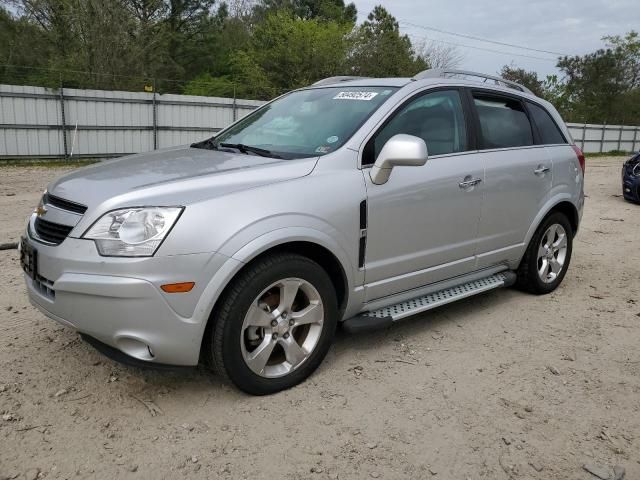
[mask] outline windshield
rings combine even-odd
[[[208,142],[203,142],[201,146],[217,149],[235,148],[245,153],[257,154],[288,159],[321,156],[336,150],[344,144],[376,109],[398,89],[391,87],[342,87],[337,87],[310,89],[293,92],[255,111]]]

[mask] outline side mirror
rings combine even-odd
[[[370,171],[370,176],[373,183],[379,185],[383,184],[387,182],[393,168],[397,166],[422,166],[426,163],[428,156],[427,146],[424,140],[415,136],[404,134],[397,134],[389,139],[383,147],[374,164]]]

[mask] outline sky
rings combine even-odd
[[[640,0],[634,0],[425,0],[353,0],[358,9],[359,22],[364,21],[369,13],[376,5],[381,4],[400,22],[401,32],[409,35],[413,43],[440,41],[442,45],[461,44],[456,51],[464,56],[459,68],[495,75],[504,65],[513,63],[528,70],[536,71],[541,76],[558,73],[555,67],[558,55],[509,47],[420,28],[428,27],[509,44],[570,55],[582,55],[603,47],[602,37],[606,35],[622,35],[633,29],[640,30]],[[491,52],[479,48],[498,51]]]

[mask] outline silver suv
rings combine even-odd
[[[77,330],[100,351],[130,362],[189,366],[205,362],[247,393],[266,394],[296,385],[312,373],[326,355],[339,322],[351,333],[384,327],[410,315],[495,288],[515,284],[536,295],[554,291],[566,273],[583,208],[584,158],[554,107],[521,86],[497,77],[458,71],[428,70],[412,78],[381,79],[334,77],[277,98],[204,142],[104,162],[69,174],[51,183],[30,219],[20,250],[30,300],[46,315]]]

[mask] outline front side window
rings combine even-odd
[[[535,123],[543,144],[551,145],[556,144],[565,144],[567,143],[558,126],[547,111],[541,107],[533,103],[527,102],[528,108]]]
[[[494,149],[527,146],[533,145],[533,133],[528,117],[520,101],[508,98],[478,96],[474,95],[474,103],[479,119],[482,138],[482,145],[484,149]]]
[[[231,148],[234,144],[240,150],[288,159],[320,156],[334,151],[345,143],[377,108],[378,108],[398,89],[393,87],[357,87],[340,86],[295,91],[265,106],[250,114],[235,125],[217,135],[212,141],[202,143],[218,149]]]
[[[451,91],[438,91],[422,95],[402,106],[370,142],[365,150],[363,164],[370,164],[374,162],[386,142],[396,134],[408,134],[422,138],[426,143],[429,156],[461,152],[466,149],[467,137],[464,115],[459,91],[453,90]]]

